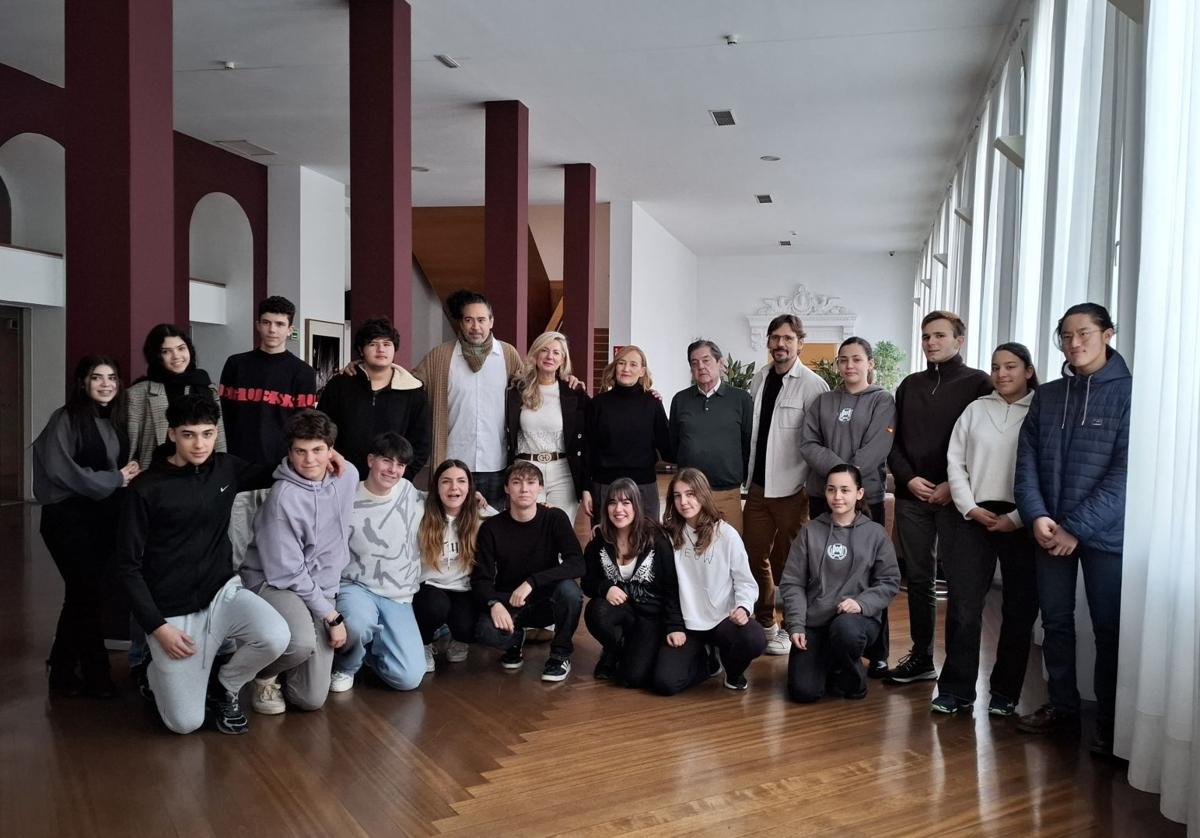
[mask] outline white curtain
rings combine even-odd
[[[1200,514],[1200,341],[1196,336],[1200,315],[1200,6],[1192,0],[1153,0],[1148,4],[1142,216],[1137,314],[1137,363],[1135,368],[1126,526],[1116,741],[1117,753],[1129,759],[1129,781],[1136,788],[1161,794],[1160,809],[1167,818],[1189,823],[1189,836],[1200,836],[1200,617],[1200,543],[1196,532]]]

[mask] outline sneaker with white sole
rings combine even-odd
[[[765,654],[779,656],[790,654],[791,645],[790,638],[785,628],[779,626],[767,630],[767,642],[765,650]]]
[[[470,647],[467,643],[455,640],[451,640],[448,645],[446,651],[446,659],[452,663],[458,663],[466,660],[468,656]]]
[[[541,678],[543,681],[556,682],[565,680],[571,671],[571,661],[567,658],[550,657],[545,665]]]
[[[268,715],[278,715],[286,712],[286,704],[282,695],[282,690],[277,677],[269,678],[255,678],[252,683],[252,707],[256,713]]]
[[[238,694],[221,689],[216,694],[208,696],[207,707],[209,717],[217,730],[223,734],[234,735],[240,735],[248,732],[248,721],[240,708]]]
[[[350,690],[354,687],[355,675],[344,671],[334,670],[331,675],[330,692],[337,693],[345,692]]]
[[[432,644],[425,644],[424,648],[425,666],[425,673],[433,673],[435,670],[435,664],[434,653]]]

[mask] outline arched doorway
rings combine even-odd
[[[189,228],[189,315],[192,335],[201,364],[216,379],[228,355],[252,349],[249,325],[253,318],[253,233],[248,217],[238,202],[228,194],[215,192],[206,195],[198,201],[192,213]]]

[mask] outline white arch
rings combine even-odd
[[[65,152],[62,145],[43,134],[24,133],[13,137],[0,147],[0,175],[8,189],[12,208],[12,245],[21,247],[62,254],[65,246]]]
[[[190,255],[189,259],[191,331],[201,365],[214,377],[218,375],[225,360],[229,355],[252,348],[253,261],[253,231],[246,213],[236,199],[226,193],[212,192],[200,199],[193,210],[189,225]],[[221,288],[195,280],[222,284]]]

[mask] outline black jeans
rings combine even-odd
[[[1086,595],[1095,637],[1096,653],[1094,676],[1098,723],[1111,726],[1114,720],[1121,604],[1122,554],[1103,552],[1081,545],[1072,557],[1051,556],[1040,548],[1035,548],[1035,566],[1044,633],[1043,656],[1048,674],[1048,692],[1050,701],[1055,707],[1076,714],[1080,707],[1080,695],[1077,687],[1075,606],[1077,573],[1082,565]]]
[[[866,672],[861,660],[866,647],[878,637],[881,625],[877,620],[858,614],[838,614],[827,626],[806,626],[805,636],[807,648],[804,652],[793,646],[790,651],[788,667],[788,695],[794,701],[806,703],[816,701],[824,696],[829,685],[846,695],[860,695],[867,687]]]
[[[888,618],[888,611],[885,607],[880,614],[880,632],[874,641],[869,644],[864,653],[865,657],[871,662],[882,661],[887,663],[890,653],[890,636]],[[823,496],[809,496],[810,520],[814,519],[819,515],[829,511],[828,507]],[[872,521],[885,527],[885,506],[883,502],[867,504]]]
[[[466,643],[474,642],[479,611],[471,591],[448,590],[422,583],[413,599],[413,610],[421,635],[423,644],[430,644],[436,631],[443,625],[447,625],[454,640]]]
[[[706,645],[716,645],[729,681],[741,677],[752,661],[764,652],[766,644],[765,634],[760,624],[751,618],[745,625],[739,626],[726,618],[709,630],[686,630],[687,640],[683,646],[671,647],[664,642],[660,647],[653,677],[653,690],[664,695],[674,695],[705,680],[709,675]]]
[[[568,659],[573,651],[573,636],[578,626],[582,608],[582,592],[576,580],[570,579],[534,589],[522,607],[515,608],[507,603],[507,593],[502,594],[502,602],[511,614],[516,629],[554,625],[554,635],[550,648],[550,656],[561,659]],[[517,644],[520,638],[517,632],[504,632],[495,627],[490,614],[485,612],[477,620],[477,640],[482,644],[496,648],[507,649]]]
[[[64,598],[49,659],[52,668],[71,672],[78,665],[87,681],[108,679],[109,662],[104,643],[104,591],[110,572],[116,525],[114,505],[74,498],[44,506],[41,513],[40,533],[64,581]]]
[[[966,702],[974,702],[978,675],[983,611],[998,559],[1003,579],[1002,620],[995,661],[990,680],[990,694],[1018,702],[1022,688],[1032,639],[1032,629],[1038,613],[1037,581],[1034,566],[1034,542],[1028,528],[1006,533],[993,533],[977,522],[960,518],[956,525],[956,554],[943,564],[949,598],[946,625],[946,657],[938,681],[939,693]],[[1000,511],[985,502],[984,507],[994,512]]]
[[[895,506],[895,524],[905,562],[910,620],[911,650],[914,655],[932,656],[936,619],[935,581],[937,563],[944,565],[954,560],[956,521],[961,515],[953,504],[940,506],[916,500],[897,498]]]
[[[590,599],[583,614],[587,629],[602,645],[605,652],[614,655],[618,659],[617,681],[628,687],[648,687],[652,679],[660,645],[664,642],[665,635],[660,614],[642,612],[629,600],[615,607],[602,597]]]

